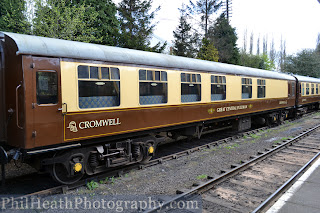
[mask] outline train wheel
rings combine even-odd
[[[59,163],[55,164],[53,164],[52,167],[51,174],[54,180],[60,183],[65,184],[72,184],[77,182],[82,178],[84,174],[83,174],[80,172],[79,172],[72,176],[68,175],[68,172],[66,168],[63,164]]]
[[[155,149],[155,148],[152,143],[148,143],[148,145],[146,147],[146,151],[141,162],[143,164],[145,164],[149,162],[153,156]]]
[[[62,151],[63,152],[56,153],[54,154],[53,159],[59,159],[60,157],[64,157],[66,158],[62,161],[65,162],[69,162],[69,163],[61,163],[61,161],[58,163],[53,163],[50,167],[50,172],[52,177],[56,182],[64,184],[72,184],[77,182],[84,176],[84,172],[82,172],[83,168],[83,164],[74,162],[73,174],[71,175],[67,168],[72,165],[69,164],[70,162],[72,158],[70,158],[71,153]]]

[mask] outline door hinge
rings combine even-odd
[[[37,135],[37,132],[35,131],[32,132],[32,136],[34,139]]]
[[[30,66],[31,69],[34,69],[35,67],[35,63],[31,63]]]
[[[32,103],[32,109],[35,109],[36,105],[35,103]]]

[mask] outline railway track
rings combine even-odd
[[[194,152],[220,145],[242,137],[245,135],[255,134],[268,128],[266,127],[256,129],[236,134],[230,132],[220,135],[219,138],[214,140],[209,138],[204,138],[197,140],[197,143],[193,143],[186,141],[178,145],[174,145],[169,153],[162,153],[154,159],[144,164],[135,164],[127,166],[122,167],[118,169],[112,169],[111,171],[96,175],[91,176],[83,179],[74,184],[68,185],[60,185],[51,181],[48,181],[48,177],[45,175],[39,175],[35,173],[30,174],[22,177],[13,178],[6,181],[6,187],[0,189],[1,194],[6,194],[5,191],[9,191],[10,195],[19,194],[27,194],[25,196],[44,195],[49,194],[60,193],[64,193],[68,190],[71,190],[83,186],[87,183],[91,181],[96,181],[104,179],[108,177],[120,177],[124,174],[129,172],[133,170],[138,170],[153,166],[164,163],[164,162],[177,159],[183,156],[189,155]],[[39,183],[46,182],[50,182],[43,185],[39,184],[34,188],[32,189],[33,191],[29,193],[24,193],[23,191],[26,185],[31,184],[35,182]]]
[[[241,165],[232,165],[230,171],[222,171],[222,174],[215,178],[209,177],[210,180],[206,182],[195,183],[191,189],[184,189],[176,191],[179,195],[171,199],[164,202],[162,206],[146,211],[147,212],[157,212],[161,209],[167,209],[173,202],[176,203],[181,200],[185,201],[192,200],[200,194],[202,197],[202,212],[262,212],[268,208],[287,188],[291,186],[296,179],[301,176],[306,169],[318,158],[320,150],[320,143],[317,141],[320,136],[320,125],[305,131],[292,139],[284,141],[282,144],[276,145],[272,150],[266,150],[264,153],[260,152],[257,156],[252,156],[252,159],[246,162],[242,162]],[[167,213],[173,210],[166,210]]]
[[[118,177],[130,171],[135,170],[141,169],[164,163],[166,161],[174,160],[186,155],[189,155],[194,152],[199,151],[217,146],[218,146],[224,143],[231,142],[232,140],[240,138],[246,135],[254,134],[267,129],[267,127],[263,127],[263,128],[252,130],[245,132],[231,135],[231,137],[229,133],[223,135],[222,139],[217,140],[213,141],[207,138],[201,139],[203,142],[198,144],[198,146],[194,147],[184,146],[184,145],[179,148],[177,152],[159,157],[151,161],[146,164],[139,164],[128,166],[108,172],[90,177],[87,178],[80,181],[75,184],[71,185],[62,185],[52,184],[51,186],[43,187],[45,189],[41,189],[41,188],[30,193],[15,193],[19,194],[24,196],[18,197],[17,195],[17,199],[20,199],[22,197],[28,197],[40,195],[47,195],[61,193],[65,193],[66,191],[74,189],[85,185],[92,180],[96,181],[104,179],[107,177]],[[11,196],[13,191],[10,189]],[[49,180],[44,178],[43,180]]]

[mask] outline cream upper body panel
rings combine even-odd
[[[266,98],[281,98],[288,97],[288,81],[282,80],[271,79],[267,79],[266,82]]]
[[[167,102],[160,104],[141,105],[139,102],[139,70],[144,68],[125,66],[109,66],[105,64],[80,63],[76,62],[61,61],[61,72],[62,102],[67,104],[67,108],[68,112],[74,112],[100,110],[112,110],[128,108],[149,107],[172,105],[208,103],[215,103],[235,101],[260,99],[262,98],[257,98],[257,80],[262,78],[240,76],[198,72],[187,72],[188,73],[201,75],[201,101],[181,103],[181,74],[186,72],[181,71],[158,69],[148,69],[146,70],[163,71],[167,72]],[[77,69],[79,65],[106,67],[117,67],[120,71],[120,105],[118,106],[98,108],[79,108],[78,74]],[[288,97],[288,80],[265,79],[265,99],[281,98]],[[211,75],[216,76],[225,76],[226,82],[226,98],[223,100],[211,101]],[[247,78],[252,79],[252,98],[242,99],[242,94],[241,90],[242,86],[242,78]]]

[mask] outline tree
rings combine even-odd
[[[207,38],[203,38],[202,43],[202,45],[198,53],[197,58],[200,59],[210,61],[215,61],[217,62],[219,58],[218,50],[215,48],[213,42],[210,42]]]
[[[29,23],[25,14],[26,8],[26,4],[25,0],[1,0],[0,3],[0,30],[3,31],[28,34],[29,32],[30,34],[30,23]]]
[[[246,28],[244,32],[243,43],[243,52],[246,52],[247,50],[247,30]]]
[[[70,40],[86,42],[97,43],[101,42],[102,38],[95,37],[94,32],[97,30],[95,28],[91,28],[92,24],[97,17],[98,13],[94,11],[88,6],[82,5],[78,6],[74,5],[70,5],[66,0],[48,0],[44,3],[40,0],[38,0],[35,5],[36,9],[33,28],[33,34],[35,35]],[[90,16],[86,18],[86,10],[91,10],[92,12]]]
[[[119,34],[119,22],[116,17],[117,9],[115,4],[110,0],[72,0],[72,4],[78,7],[85,5],[86,6],[85,15],[85,19],[88,24],[88,27],[95,30],[90,32],[97,38],[101,38],[101,41],[98,41],[99,44],[115,46],[117,42]],[[92,14],[97,14],[95,19],[91,18]]]
[[[286,41],[284,40],[283,39],[281,35],[280,46],[280,51],[278,55],[279,55],[278,69],[282,72],[283,72],[285,68],[284,67],[284,63],[286,59]]]
[[[274,39],[273,37],[270,45],[270,47],[269,56],[270,60],[274,65],[276,60],[277,54],[277,53],[275,49],[274,43]]]
[[[274,63],[270,60],[266,54],[258,55],[248,54],[244,52],[241,52],[240,54],[241,62],[240,60],[240,65],[248,67],[256,68],[260,69],[269,70],[274,70],[275,68],[275,67]]]
[[[260,36],[259,34],[257,41],[257,55],[260,55]]]
[[[173,31],[173,35],[175,40],[173,42],[173,54],[179,56],[190,57],[194,57],[195,55],[196,50],[195,45],[198,37],[196,32],[192,33],[192,28],[190,24],[187,20],[188,15],[186,9],[185,5],[183,4],[181,8],[179,9],[180,13],[179,25],[177,27],[175,31]]]
[[[263,54],[259,57],[261,57],[263,63],[259,65],[261,66],[259,68],[266,70],[275,70],[276,68],[276,67],[273,61],[270,60],[267,54]]]
[[[253,39],[254,35],[253,32],[251,32],[250,39],[249,53],[252,54],[253,54],[253,43],[254,37]]]
[[[234,64],[238,64],[240,55],[239,54],[239,50],[236,43],[237,41],[236,29],[231,26],[223,14],[217,20],[213,27],[210,27],[208,33],[208,39],[215,44],[216,49],[217,48],[219,55],[219,62]]]
[[[190,0],[190,5],[191,5],[190,9],[191,13],[200,15],[201,21],[201,26],[204,30],[204,34],[206,38],[208,31],[208,27],[210,23],[210,16],[214,13],[219,10],[222,5],[222,1],[216,0],[197,0],[194,4],[192,0]]]
[[[320,57],[320,32],[318,35],[316,47],[315,51]]]
[[[263,54],[266,54],[267,56],[268,50],[268,37],[266,34],[263,38]]]
[[[152,0],[123,0],[119,3],[118,12],[119,12],[120,30],[121,36],[120,34],[119,46],[127,48],[150,51],[161,52],[165,49],[166,43],[162,45],[159,42],[156,46],[150,47],[150,41],[152,34],[154,30],[155,24],[152,24],[152,20],[153,20],[157,11],[160,10],[160,6],[154,11],[150,12],[152,4]]]
[[[314,77],[319,78],[320,76],[320,57],[316,52],[315,50],[306,49],[301,51],[294,55],[290,55],[285,58],[283,65],[283,71],[301,75]]]

